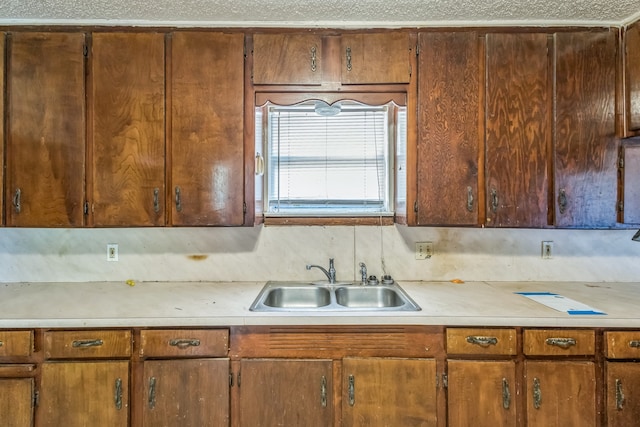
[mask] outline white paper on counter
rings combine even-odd
[[[606,315],[606,313],[587,305],[563,296],[561,295],[548,292],[517,292],[515,293],[533,300],[539,303],[561,312],[565,312],[571,315]]]

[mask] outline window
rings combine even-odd
[[[265,165],[264,193],[266,197],[263,212],[268,216],[338,216],[393,215],[393,173],[395,134],[394,118],[406,120],[406,114],[396,114],[398,109],[405,110],[393,103],[377,106],[366,105],[351,101],[342,101],[331,106],[320,101],[312,101],[291,106],[267,105],[256,110],[256,130],[265,127],[266,132],[256,131],[257,144],[262,145]],[[406,132],[406,126],[396,127]]]

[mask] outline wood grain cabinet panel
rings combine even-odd
[[[127,330],[78,330],[76,331],[45,331],[44,336],[44,351],[46,359],[72,359],[95,358],[127,358],[131,356],[132,352],[132,344],[131,331]]]
[[[548,34],[522,33],[507,34],[498,33],[486,35],[486,227],[545,227],[548,223],[548,199],[552,98],[551,93],[549,47]]]
[[[640,363],[634,362],[605,362],[606,411],[607,417],[606,427],[624,427],[633,426],[637,424],[640,417]]]
[[[171,188],[167,197],[171,202],[171,224],[179,226],[232,225],[243,225],[244,221],[244,122],[244,35],[236,33],[194,32],[185,31],[172,33],[171,50],[171,173]]]
[[[474,355],[517,355],[517,341],[515,329],[486,329],[464,328],[447,328],[446,333],[446,344],[447,354]]]
[[[138,401],[143,413],[143,427],[213,427],[229,425],[229,359],[190,359],[188,360],[156,360],[144,362],[144,392]],[[256,425],[266,425],[260,423]]]
[[[34,418],[33,412],[34,378],[2,378],[0,375],[0,414],[1,418],[0,422],[3,427],[32,427]]]
[[[625,92],[627,132],[640,131],[640,21],[626,28],[624,35],[625,71],[626,82]]]
[[[595,330],[549,329],[528,329],[523,332],[523,351],[526,356],[570,356],[595,355]]]
[[[276,84],[287,85],[291,84],[308,85],[319,85],[323,82],[322,64],[323,59],[322,39],[321,35],[305,34],[253,34],[253,83],[257,85],[266,84]]]
[[[555,129],[555,226],[589,228],[614,226],[617,220],[619,140],[616,135],[616,84],[617,32],[608,31],[559,33],[555,35],[556,52],[555,65],[556,106]]]
[[[290,426],[323,427],[333,425],[333,373],[331,360],[317,359],[242,359],[240,364],[241,368],[241,376],[239,404],[240,410],[240,421],[238,425],[242,427],[267,426]]]
[[[426,32],[419,34],[418,92],[417,199],[416,225],[474,225],[478,223],[479,196],[478,190],[479,168],[478,164],[480,137],[480,40],[476,32],[454,32],[448,33]]]
[[[199,330],[173,329],[175,330],[144,330],[140,332],[140,358],[147,357],[147,358],[160,357],[226,357],[229,349],[229,331],[225,329],[215,330],[207,330],[203,329]]]
[[[410,38],[407,32],[394,31],[385,33],[345,34],[341,35],[342,57],[341,78],[342,84],[386,84],[409,83],[411,78],[411,67],[410,56],[413,50],[410,42]]]
[[[6,201],[6,222],[8,226],[76,227],[84,224],[85,132],[85,74],[84,63],[85,35],[81,33],[47,32],[14,32],[8,36],[7,93]]]
[[[436,362],[432,359],[355,358],[344,358],[342,364],[342,423],[343,427],[368,426],[412,426],[435,427],[437,423],[436,398]]]
[[[610,359],[640,359],[640,331],[604,331],[605,352],[605,356]]]
[[[91,60],[90,137],[92,162],[91,169],[91,206],[92,224],[98,226],[164,226],[165,198],[165,169],[164,107],[165,103],[164,50],[164,35],[157,33],[95,33],[92,38]]]
[[[0,331],[0,357],[27,357],[32,354],[34,345],[33,335],[33,331],[27,330],[23,331]]]

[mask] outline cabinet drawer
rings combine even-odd
[[[446,330],[447,346],[447,354],[457,354],[480,355],[484,354],[493,355],[515,355],[517,352],[517,347],[516,333],[515,329],[504,329],[452,328]]]
[[[205,329],[187,330],[176,329],[174,330],[145,330],[141,331],[141,336],[140,357],[200,357],[204,356],[213,357],[226,357],[228,353],[229,343],[229,331],[225,329],[209,330]]]
[[[0,331],[0,357],[25,357],[31,355],[33,348],[33,331]]]
[[[610,359],[631,359],[640,358],[640,331],[605,331],[606,357]]]
[[[595,332],[591,330],[575,330],[565,329],[552,330],[540,329],[524,330],[523,344],[524,355],[543,355],[552,356],[575,355],[594,355],[595,351]]]
[[[131,347],[132,343],[130,330],[83,330],[81,331],[48,331],[44,333],[44,344],[45,358],[50,359],[85,358],[119,358],[130,357],[132,352]]]

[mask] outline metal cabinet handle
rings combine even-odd
[[[547,338],[545,342],[546,342],[547,345],[560,347],[561,348],[566,349],[572,346],[576,345],[576,340],[573,338]]]
[[[510,408],[511,398],[511,394],[510,392],[508,380],[504,377],[502,380],[502,387],[503,407],[504,409],[508,409]]]
[[[534,378],[533,381],[533,404],[535,409],[540,409],[542,401],[542,395],[541,391],[540,382],[538,378]]]
[[[13,200],[13,206],[16,213],[20,213],[21,211],[21,190],[19,187],[15,192]]]
[[[160,212],[159,190],[159,188],[154,188],[153,195],[153,204],[155,214]]]
[[[115,381],[115,387],[114,400],[115,406],[117,410],[121,410],[122,408],[122,396],[123,392],[122,387],[122,379],[118,378]]]
[[[351,52],[351,48],[349,47],[347,47],[345,52],[346,54],[346,67],[347,71],[352,71],[352,65],[351,58],[352,60]]]
[[[481,336],[468,336],[467,335],[466,340],[468,343],[478,345],[485,348],[490,346],[491,345],[497,345],[498,341],[499,340],[495,337]]]
[[[499,202],[497,191],[494,187],[490,191],[491,206],[491,210],[493,214],[497,213],[498,206]]]
[[[323,375],[321,378],[321,406],[326,409],[327,403],[327,381],[325,376]]]
[[[149,409],[153,409],[155,408],[156,398],[156,378],[152,376],[149,380],[149,388],[148,405]]]
[[[558,202],[559,210],[560,214],[564,214],[566,210],[568,203],[568,199],[566,194],[565,189],[560,189],[558,197]]]
[[[616,395],[616,409],[618,410],[622,410],[625,402],[625,397],[623,391],[622,384],[620,379],[616,379],[615,381]]]
[[[631,340],[629,343],[629,347],[634,348],[640,348],[640,340]]]
[[[177,348],[184,349],[190,347],[195,347],[200,346],[200,340],[196,339],[172,339],[169,341],[169,345],[172,346],[179,347]]]
[[[348,380],[348,391],[349,405],[354,407],[355,403],[355,382],[354,377],[353,375],[349,375]]]
[[[468,186],[467,189],[467,209],[469,212],[473,212],[474,200],[472,187]]]
[[[176,186],[175,189],[175,200],[176,210],[177,212],[181,212],[182,211],[181,198],[181,190],[179,186]]]
[[[94,339],[96,340],[76,340],[72,342],[72,347],[77,348],[85,348],[101,346],[103,345],[103,340],[99,339]]]
[[[260,176],[264,175],[265,169],[264,159],[261,153],[256,153],[255,162],[255,174],[256,176]]]
[[[311,56],[311,70],[312,72],[316,72],[317,70],[317,61],[316,56],[317,50],[316,46],[312,46],[310,50]]]

